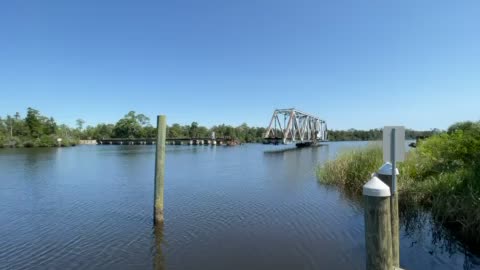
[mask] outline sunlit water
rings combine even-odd
[[[358,200],[351,199],[335,189],[318,184],[315,175],[315,166],[334,157],[343,149],[367,145],[363,142],[330,143],[325,146],[274,153],[264,153],[282,146],[244,145],[236,147],[206,146],[168,146],[165,182],[165,225],[155,229],[152,222],[154,155],[154,146],[84,146],[56,149],[0,149],[0,269],[265,269],[364,269],[365,263],[363,210]],[[428,220],[416,226],[402,227],[401,238],[401,265],[408,269],[480,269],[478,258],[462,248],[460,243],[438,237]]]

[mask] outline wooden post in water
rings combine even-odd
[[[390,202],[389,198],[391,194],[389,187],[378,178],[375,176],[363,186],[363,193],[365,205],[365,227],[366,257],[366,270],[393,270],[391,232]]]
[[[165,157],[165,150],[166,128],[166,115],[158,115],[157,118],[157,133],[156,144],[155,167],[155,172],[154,195],[154,220],[155,224],[162,224],[164,220],[164,216],[163,212],[164,208],[164,179]]]
[[[392,250],[393,264],[396,268],[400,266],[400,259],[399,236],[399,223],[398,200],[398,193],[393,190],[393,184],[392,180],[393,171],[391,163],[387,162],[378,170],[377,174],[378,178],[384,182],[390,189],[391,195],[390,200],[391,222],[392,246]],[[395,168],[395,175],[398,175],[399,173],[397,168]]]

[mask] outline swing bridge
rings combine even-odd
[[[276,109],[273,113],[270,123],[264,135],[264,143],[279,144],[291,144],[295,143],[297,147],[311,146],[327,140],[328,133],[327,129],[327,125],[325,121],[317,117],[292,108],[288,109]]]

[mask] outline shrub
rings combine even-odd
[[[56,137],[55,136],[43,135],[41,137],[36,140],[36,145],[40,147],[52,147],[57,145]]]
[[[465,132],[461,130],[457,130],[451,134],[443,133],[445,134],[436,135],[419,144],[417,151],[418,153],[418,158],[414,161],[421,165],[421,169],[418,176],[422,178],[447,172],[453,172],[456,170],[467,167],[477,166],[480,159],[480,133]]]
[[[78,139],[70,138],[64,138],[61,143],[61,145],[62,147],[73,146],[77,145],[79,141]]]
[[[21,146],[23,145],[21,141],[18,137],[11,137],[13,138],[7,137],[0,137],[0,147],[16,147]]]

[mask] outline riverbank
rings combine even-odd
[[[456,124],[450,127],[448,132],[435,135],[423,141],[413,150],[408,153],[405,162],[399,164],[400,175],[398,185],[401,211],[419,208],[430,210],[434,219],[454,229],[460,237],[476,244],[480,243],[480,236],[477,231],[480,226],[480,170],[480,123],[465,122]],[[381,145],[373,144],[365,148],[354,150],[340,154],[335,160],[329,161],[317,168],[317,177],[320,182],[329,185],[334,185],[347,192],[361,195],[362,187],[373,172],[377,171],[383,162]]]

